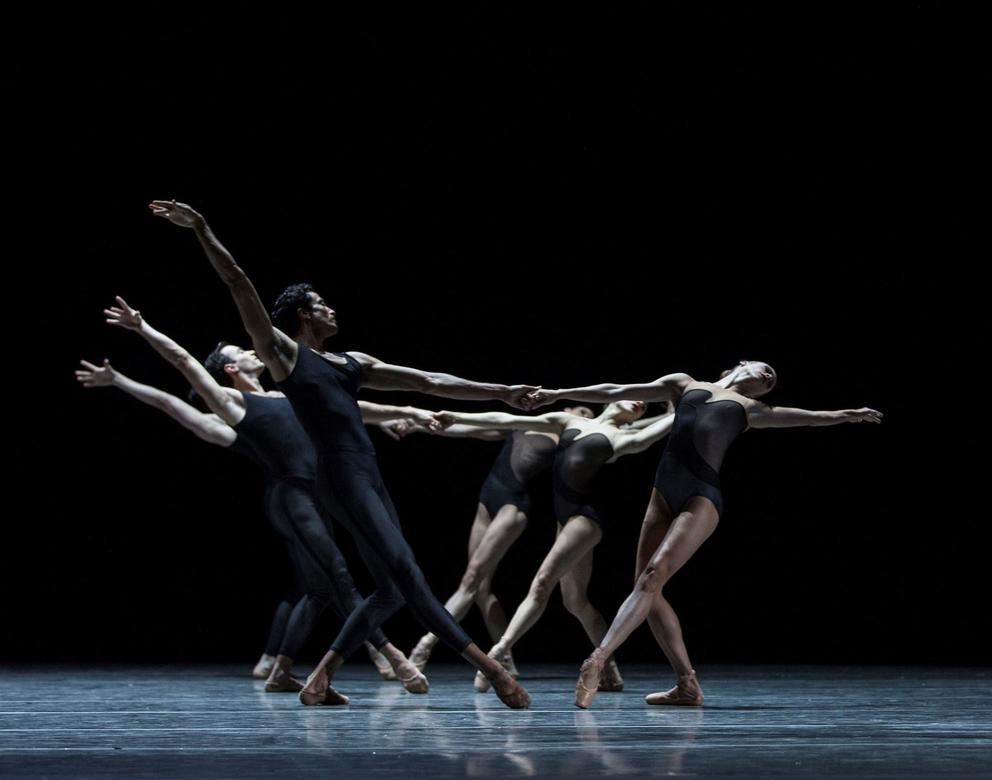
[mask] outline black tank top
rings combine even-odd
[[[314,481],[316,472],[316,452],[297,418],[289,401],[285,398],[266,397],[251,393],[242,393],[245,400],[245,417],[233,428],[237,435],[237,442],[244,442],[249,446],[269,480],[295,478]]]
[[[300,343],[296,365],[286,379],[276,383],[289,400],[299,421],[320,453],[339,450],[361,452],[375,455],[373,445],[363,424],[356,397],[362,379],[362,368],[356,359],[344,353],[332,353],[346,361],[343,365],[332,363],[304,345]]]

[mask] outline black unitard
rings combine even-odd
[[[362,368],[354,358],[344,353],[334,353],[341,362],[333,362],[301,344],[294,370],[278,385],[292,404],[297,417],[315,445],[318,455],[316,490],[322,505],[353,535],[364,560],[376,581],[377,588],[350,616],[330,647],[345,658],[358,647],[368,632],[379,626],[406,602],[419,622],[461,654],[472,641],[432,593],[402,533],[398,516],[380,475],[373,446],[363,425],[355,397],[361,382]]]
[[[530,434],[523,431],[513,431],[506,441],[482,487],[479,500],[493,519],[503,506],[512,505],[525,514],[530,514],[530,501],[529,488],[533,480],[552,465],[556,446],[554,440],[544,434]]]
[[[315,495],[316,452],[286,399],[244,392],[245,416],[234,428],[239,438],[249,445],[266,474],[265,507],[271,523],[285,539],[293,568],[301,579],[303,593],[288,619],[280,652],[295,659],[323,610],[329,607],[343,622],[362,601],[335,540],[330,522],[320,510]],[[368,635],[368,640],[379,649],[389,642],[380,629]]]
[[[555,453],[553,477],[553,488],[556,519],[561,526],[571,518],[580,515],[588,517],[602,526],[604,521],[592,504],[591,494],[595,478],[602,467],[615,454],[611,442],[603,433],[585,433],[575,428],[568,428],[561,436]]]
[[[654,486],[667,504],[670,512],[674,516],[680,513],[691,498],[702,495],[714,504],[719,517],[723,511],[719,474],[725,453],[737,436],[747,428],[747,414],[741,403],[730,400],[707,401],[713,394],[709,390],[693,389],[683,395],[676,409],[672,432],[656,472]]]
[[[266,655],[274,656],[281,653],[288,623],[295,605],[304,597],[305,587],[302,577],[293,560],[292,550],[294,543],[293,534],[285,518],[272,515],[266,510],[266,518],[271,528],[285,545],[291,562],[291,570],[293,577],[292,585],[287,590],[275,609],[264,651]],[[265,471],[265,464],[244,437],[236,435],[234,440],[226,449],[244,456]]]

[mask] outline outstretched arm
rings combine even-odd
[[[622,430],[641,430],[671,415],[674,411],[674,405],[670,402],[668,405],[669,408],[666,414],[649,417],[643,417],[623,427]]]
[[[149,205],[153,213],[178,225],[193,229],[212,266],[227,286],[237,306],[246,330],[251,338],[255,351],[268,368],[275,381],[281,381],[290,373],[296,361],[298,346],[291,338],[273,326],[266,309],[252,283],[231,255],[214,235],[202,216],[186,204],[163,200],[155,200]]]
[[[588,402],[602,402],[607,403],[619,400],[639,400],[647,402],[662,401],[675,401],[680,398],[686,386],[694,380],[686,374],[680,372],[663,376],[652,382],[637,384],[602,384],[573,388],[549,390],[538,390],[528,395],[525,401],[526,408],[534,409],[561,399]]]
[[[621,430],[615,444],[615,457],[637,453],[645,450],[669,434],[674,423],[674,414],[668,414],[653,419],[650,424],[641,429],[629,429]]]
[[[142,402],[159,409],[201,439],[210,443],[225,447],[232,446],[237,436],[236,432],[217,415],[203,413],[175,396],[147,385],[139,383],[114,370],[107,359],[100,367],[86,361],[81,361],[82,369],[75,372],[77,380],[86,388],[114,386]]]
[[[235,425],[243,419],[245,412],[243,396],[232,388],[224,388],[209,373],[190,353],[169,337],[153,328],[145,321],[139,311],[130,307],[122,297],[116,296],[117,306],[105,309],[106,323],[134,331],[140,335],[168,362],[180,371],[193,388],[204,400],[208,407],[228,425]]]
[[[756,402],[748,410],[748,422],[751,428],[818,426],[827,426],[850,422],[855,423],[863,422],[880,423],[883,415],[878,411],[868,408],[852,409],[832,411],[812,411],[803,409],[780,407],[772,407]]]
[[[434,414],[434,418],[445,428],[455,424],[459,424],[494,430],[529,430],[560,434],[574,416],[564,412],[552,412],[541,415],[531,416],[514,415],[500,412],[464,413],[442,411]]]
[[[444,373],[428,372],[413,368],[385,363],[365,353],[349,352],[363,367],[363,387],[382,390],[409,390],[453,399],[472,400],[496,399],[518,408],[522,408],[522,400],[527,394],[537,390],[536,386],[481,383]]]
[[[399,406],[375,403],[359,400],[358,405],[364,422],[374,424],[394,420],[406,420],[415,425],[430,426],[434,423],[434,412],[411,406]]]
[[[501,441],[506,439],[508,435],[506,431],[489,430],[468,425],[454,424],[445,429],[439,428],[435,430],[408,420],[401,419],[384,422],[380,425],[381,429],[392,438],[398,440],[414,433],[430,433],[440,436],[454,438],[470,438],[491,441]]]

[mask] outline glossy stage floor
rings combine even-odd
[[[467,666],[429,666],[432,688],[428,695],[409,695],[396,683],[380,682],[371,666],[362,664],[342,671],[337,686],[353,698],[348,707],[304,708],[293,695],[268,694],[239,667],[72,668],[8,667],[0,672],[0,777],[180,776],[222,778],[321,776],[337,778],[502,776],[709,775],[992,776],[992,669],[781,667],[711,667],[698,670],[708,699],[704,708],[647,707],[642,696],[669,684],[658,668],[626,667],[624,694],[600,694],[587,712],[571,704],[576,668],[560,666],[523,667],[523,681],[534,697],[530,711],[509,711],[491,694],[475,694]]]

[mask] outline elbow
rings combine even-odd
[[[224,268],[221,274],[224,281],[231,290],[233,295],[237,295],[242,292],[247,293],[251,290],[251,283],[244,271],[236,264],[233,263],[229,266]]]
[[[177,368],[184,373],[194,370],[197,362],[189,353],[184,350],[180,350],[174,356],[173,361]]]
[[[441,376],[428,374],[418,378],[412,383],[414,386],[409,388],[427,394],[442,394],[446,388],[446,384]]]

